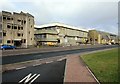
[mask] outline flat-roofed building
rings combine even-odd
[[[118,36],[117,35],[106,32],[95,30],[89,30],[88,37],[91,44],[114,44],[118,43]]]
[[[22,11],[19,13],[13,12],[13,13],[5,11],[2,11],[0,17],[0,30],[2,34],[1,37],[2,38],[1,43],[2,44],[14,45],[18,47],[26,47],[33,46],[34,44],[34,16],[30,15],[32,14],[22,12]]]
[[[35,39],[37,43],[37,45],[77,45],[81,44],[86,43],[88,35],[88,30],[81,28],[71,26],[60,23],[50,23],[52,24],[47,24],[39,26],[35,26],[36,31],[35,32]]]

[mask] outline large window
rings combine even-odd
[[[46,34],[42,34],[40,35],[36,35],[35,34],[36,38],[41,39],[46,38]]]

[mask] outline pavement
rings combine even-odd
[[[77,56],[68,56],[67,59],[65,71],[64,81],[65,83],[68,82],[79,82],[84,83],[82,82],[91,83],[89,82],[93,83],[98,84],[98,81],[92,73],[90,70],[89,72],[89,70],[85,64],[82,60],[81,58],[80,60],[80,56],[76,55]]]

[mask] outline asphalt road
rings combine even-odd
[[[105,46],[93,48],[89,48],[77,49],[71,50],[57,51],[48,52],[38,53],[24,55],[20,55],[16,56],[15,55],[13,56],[9,56],[1,57],[0,59],[2,59],[2,65],[7,64],[15,63],[20,62],[32,60],[41,59],[45,58],[58,56],[65,55],[74,54],[86,52],[91,51],[101,50],[110,48],[119,47],[116,45],[113,46],[113,45],[110,46]]]
[[[26,83],[28,84],[30,82],[36,77],[36,78],[33,82],[33,83],[38,82],[58,82],[62,84],[64,79],[64,75],[66,60],[61,60],[63,61],[58,61],[46,64],[44,64],[36,66],[29,67],[22,69],[13,71],[3,72],[2,77],[2,82],[3,84],[7,82],[7,83],[11,82],[15,82],[17,83],[21,81],[21,83],[23,84],[25,81],[26,80],[20,81],[26,77],[26,76],[30,75],[29,79],[30,78],[35,74],[37,75],[35,76]],[[31,76],[30,74],[31,72]]]

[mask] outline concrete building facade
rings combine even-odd
[[[48,24],[39,26],[35,26],[36,31],[35,32],[35,38],[37,45],[77,45],[86,43],[88,35],[88,31],[84,29],[71,26],[60,23],[51,23],[53,24]]]
[[[1,35],[0,39],[1,45],[4,44],[10,45],[14,45],[18,47],[26,47],[26,48],[30,46],[34,45],[34,16],[30,15],[32,14],[27,13],[23,13],[22,11],[19,13],[13,12],[13,13],[5,11],[2,11],[0,14],[0,35]]]
[[[95,30],[89,30],[88,37],[91,44],[116,44],[117,43],[118,45],[119,41],[119,37],[117,35],[106,32]]]

